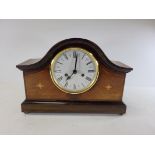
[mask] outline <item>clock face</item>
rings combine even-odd
[[[51,77],[55,85],[61,90],[67,93],[73,94],[77,94],[86,92],[87,91],[96,83],[98,76],[99,72],[98,67],[98,63],[94,56],[89,52],[84,49],[80,48],[68,48],[64,50],[59,52],[54,58],[51,63],[50,71]]]

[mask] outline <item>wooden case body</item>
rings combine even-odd
[[[26,98],[22,105],[22,111],[26,113],[33,112],[85,112],[114,113],[121,114],[125,113],[126,109],[125,105],[122,101],[123,92],[124,88],[126,73],[132,70],[130,67],[120,62],[113,62],[108,59],[100,48],[95,44],[87,40],[79,38],[73,38],[71,39],[65,40],[57,44],[49,50],[49,52],[41,59],[32,59],[17,65],[17,69],[18,68],[23,71]],[[50,72],[49,70],[51,61],[58,52],[63,49],[68,47],[79,47],[84,48],[90,52],[94,55],[99,64],[99,76],[97,81],[95,85],[91,89],[84,93],[78,94],[70,94],[63,92],[56,87],[53,82],[50,76]]]
[[[122,99],[124,85],[125,79],[125,73],[122,73],[114,72],[105,67],[101,64],[99,67],[99,76],[97,81],[95,85],[88,91],[84,93],[80,94],[71,94],[63,92],[56,87],[53,82],[50,76],[49,69],[49,65],[44,68],[40,70],[30,71],[24,71],[25,90],[26,94],[26,99],[29,100],[68,100],[89,101],[121,101]]]

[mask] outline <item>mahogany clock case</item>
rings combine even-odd
[[[72,39],[67,39],[60,42],[53,46],[42,59],[31,59],[24,62],[16,66],[23,71],[25,90],[26,99],[22,104],[22,111],[26,113],[33,112],[73,112],[102,113],[107,113],[122,114],[126,112],[126,105],[122,101],[123,92],[125,83],[126,73],[131,72],[132,68],[120,62],[115,61],[110,61],[99,47],[94,43],[88,40],[80,38],[70,38]],[[62,91],[57,88],[52,81],[50,75],[49,71],[50,67],[50,63],[57,53],[69,47],[79,47],[84,49],[92,53],[98,62],[99,64],[99,76],[97,81],[95,85],[91,89],[84,93],[80,94],[69,94]]]

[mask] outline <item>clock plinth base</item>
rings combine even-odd
[[[35,101],[26,100],[21,104],[22,112],[27,113],[96,113],[115,114],[119,114],[121,115],[125,113],[126,111],[126,106],[123,102],[119,101],[121,102],[97,101]]]

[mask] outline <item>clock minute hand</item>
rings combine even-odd
[[[77,68],[77,64],[78,54],[76,54],[75,67],[73,71],[74,75],[75,74],[77,73],[76,66]]]
[[[71,75],[67,77],[66,81],[70,79],[71,79],[72,75],[77,73],[77,70],[76,69],[78,56],[76,53],[75,64],[75,66],[73,71]]]

